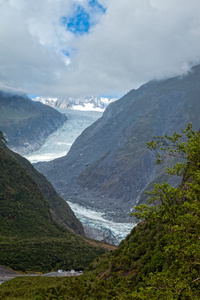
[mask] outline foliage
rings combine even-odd
[[[62,269],[69,270],[73,269],[78,270],[82,270],[95,258],[104,252],[102,248],[95,248],[89,245],[77,237],[72,234],[66,232],[62,235],[60,235],[53,237],[45,237],[25,239],[9,239],[6,241],[0,242],[0,251],[1,263],[10,267],[16,270],[19,270],[24,272],[28,271],[41,272],[47,272],[53,270],[57,270]]]
[[[155,184],[154,189],[150,194],[151,196],[150,203],[155,205],[148,206],[144,205],[136,207],[137,211],[134,215],[139,219],[143,219],[151,223],[159,223],[163,225],[165,229],[165,235],[167,242],[162,251],[165,257],[165,262],[166,266],[160,271],[149,274],[143,278],[147,286],[138,293],[134,294],[135,299],[145,299],[145,297],[152,299],[199,299],[200,295],[198,291],[200,287],[200,190],[200,132],[193,131],[191,124],[187,124],[186,129],[180,134],[175,133],[172,137],[167,136],[154,138],[147,146],[151,149],[158,149],[165,154],[157,153],[157,163],[161,163],[167,155],[172,155],[177,157],[184,158],[184,161],[176,164],[173,168],[168,169],[168,173],[174,175],[183,176],[182,184],[176,188],[171,186],[164,182],[161,184]]]
[[[19,163],[0,147],[0,240],[0,262],[2,265],[9,266],[16,270],[27,271],[27,270],[38,271],[49,271],[53,269],[71,268],[78,269],[83,269],[97,256],[105,252],[102,248],[92,246],[86,242],[80,237],[60,226],[52,219],[49,208],[49,204],[42,194],[40,189],[32,178]]]
[[[43,195],[46,199],[48,201],[50,210],[51,216],[57,223],[64,227],[68,229],[72,229],[76,233],[80,235],[84,236],[84,232],[83,227],[81,223],[75,216],[75,215],[65,200],[58,195],[53,187],[47,179],[34,168],[30,162],[20,155],[12,151],[0,140],[0,147],[8,154],[12,157],[19,162],[22,167],[25,168],[28,173],[39,187]]]
[[[164,299],[191,300],[200,299],[200,193],[199,189],[200,183],[200,154],[200,134],[193,131],[190,123],[181,134],[176,134],[172,137],[159,137],[150,142],[148,147],[159,150],[158,162],[161,163],[165,156],[171,155],[180,156],[183,161],[167,171],[171,174],[183,176],[182,184],[176,188],[164,183],[155,185],[154,189],[150,194],[150,206],[144,205],[137,207],[137,212],[133,215],[142,220],[121,243],[118,249],[95,259],[90,265],[84,275],[77,278],[57,278],[49,280],[40,277],[30,278],[17,278],[0,286],[0,295],[6,299],[84,299],[91,300],[102,299],[129,300]]]

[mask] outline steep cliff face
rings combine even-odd
[[[119,100],[109,105],[102,117],[83,132],[77,139],[66,156],[49,163],[36,164],[36,167],[47,176],[57,190],[66,200],[70,197],[70,201],[78,202],[88,206],[103,209],[108,216],[118,220],[126,217],[131,207],[138,202],[141,194],[148,184],[155,180],[156,177],[162,175],[162,168],[155,167],[155,154],[146,149],[146,144],[155,135],[170,134],[185,128],[186,122],[192,122],[195,130],[200,126],[200,119],[199,115],[200,107],[200,94],[199,90],[200,74],[200,66],[194,68],[188,76],[171,78],[167,80],[150,82],[144,85],[137,90],[133,90]]]
[[[47,136],[53,132],[67,120],[66,116],[60,113],[52,108],[42,104],[34,102],[26,96],[13,95],[7,94],[0,92],[0,129],[4,134],[8,142],[8,146],[21,154],[25,154],[33,150],[37,150],[44,142]]]

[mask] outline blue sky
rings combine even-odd
[[[8,90],[49,97],[81,97],[94,95],[117,96],[122,95],[148,81],[154,79],[161,79],[187,73],[191,66],[200,63],[200,0],[164,0],[66,0],[52,1],[12,0],[6,1],[0,0],[0,28],[7,28],[0,31],[1,46],[0,51],[0,90]]]
[[[89,11],[85,10],[83,6],[79,5],[77,7],[72,16],[65,16],[61,18],[61,21],[64,26],[66,26],[66,29],[70,31],[76,35],[82,35],[89,32],[90,28],[95,25],[92,20],[91,15],[96,14],[103,14],[107,11],[106,10],[97,0],[91,0],[93,1],[89,1]]]

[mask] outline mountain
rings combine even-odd
[[[25,277],[17,278],[0,286],[0,298],[5,299],[36,299],[95,300],[115,300],[144,300],[148,299],[155,300],[159,299],[176,300],[200,300],[200,243],[199,234],[200,222],[199,218],[200,212],[200,179],[199,175],[200,163],[200,131],[195,132],[189,123],[180,136],[176,133],[171,137],[166,136],[161,140],[151,145],[153,149],[163,147],[163,142],[171,142],[169,147],[165,147],[164,153],[168,155],[180,154],[185,156],[184,164],[177,164],[169,170],[174,175],[180,174],[182,178],[181,183],[176,189],[164,182],[160,185],[155,186],[151,199],[151,204],[159,204],[152,206],[143,205],[137,208],[135,215],[141,221],[119,245],[118,249],[104,254],[93,261],[84,272],[82,276],[76,277],[57,277],[53,278],[37,277]],[[183,135],[185,138],[183,143]]]
[[[53,98],[35,97],[37,98],[31,99],[34,101],[38,101],[46,105],[48,105],[55,108],[65,108],[77,110],[100,111],[104,111],[107,106],[112,102],[113,102],[117,99],[116,98],[112,98],[98,97],[93,96],[89,97],[85,97],[76,99],[76,98],[63,99]]]
[[[95,247],[86,241],[80,236],[75,234],[74,231],[82,232],[82,227],[79,221],[75,217],[73,213],[64,200],[57,195],[49,183],[45,182],[45,179],[32,169],[29,163],[12,152],[1,142],[0,149],[0,203],[1,207],[0,214],[0,256],[2,265],[11,267],[16,270],[27,271],[27,270],[38,271],[48,271],[61,268],[72,269],[83,269],[96,257],[100,254],[106,251],[100,247]],[[37,179],[35,181],[30,175],[31,172]],[[35,182],[42,179],[39,186]],[[22,165],[26,165],[28,172]],[[17,157],[18,161],[14,158]]]
[[[36,164],[36,168],[47,177],[59,193],[65,200],[69,200],[91,208],[104,211],[107,217],[117,221],[127,219],[132,206],[139,202],[142,193],[150,184],[156,180],[163,180],[165,177],[162,166],[154,166],[155,154],[148,150],[146,143],[151,140],[154,135],[161,135],[173,133],[174,129],[178,132],[185,127],[186,122],[192,122],[195,130],[200,128],[200,103],[199,98],[200,66],[195,66],[190,73],[184,76],[172,78],[160,81],[151,81],[136,90],[132,90],[122,98],[110,104],[105,111],[102,117],[85,130],[76,140],[66,156],[50,162]]]
[[[0,141],[0,146],[6,153],[17,161],[26,171],[33,179],[40,189],[44,197],[48,202],[49,207],[52,219],[62,226],[68,229],[77,234],[84,236],[84,232],[83,227],[81,223],[75,216],[73,212],[65,200],[58,195],[53,187],[44,176],[37,171],[27,159],[9,149],[4,143]]]
[[[47,136],[53,132],[66,121],[67,117],[56,110],[50,107],[38,102],[38,103],[32,101],[25,95],[13,95],[0,92],[0,129],[4,134],[8,142],[8,146],[21,154],[25,154],[34,150],[37,150],[44,142]]]

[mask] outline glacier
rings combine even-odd
[[[74,212],[77,218],[81,221],[84,226],[90,226],[90,227],[98,229],[106,233],[110,230],[110,235],[115,237],[117,241],[116,245],[117,244],[119,244],[121,240],[125,238],[130,232],[136,224],[137,223],[119,223],[108,220],[104,218],[104,214],[101,212],[95,211],[91,209],[86,208],[76,203],[73,203],[69,201],[67,201],[71,208]]]
[[[85,128],[89,126],[102,116],[102,112],[96,111],[82,111],[67,109],[57,109],[61,112],[66,114],[68,119],[58,130],[49,136],[44,144],[40,149],[25,156],[31,163],[35,163],[43,161],[49,161],[57,158],[66,155],[75,140]],[[121,240],[125,238],[130,231],[136,224],[132,223],[117,223],[112,221],[105,218],[103,212],[93,210],[82,206],[78,204],[67,201],[70,206],[74,212],[76,216],[82,223],[84,227],[87,226],[97,229],[110,236],[110,240],[115,244],[119,244]]]
[[[94,111],[82,111],[66,109],[57,109],[66,115],[68,119],[58,130],[49,136],[39,150],[30,153],[24,156],[32,163],[35,163],[45,161],[49,161],[66,155],[74,141],[81,133],[85,128],[89,126],[99,118],[102,116],[102,112]]]

